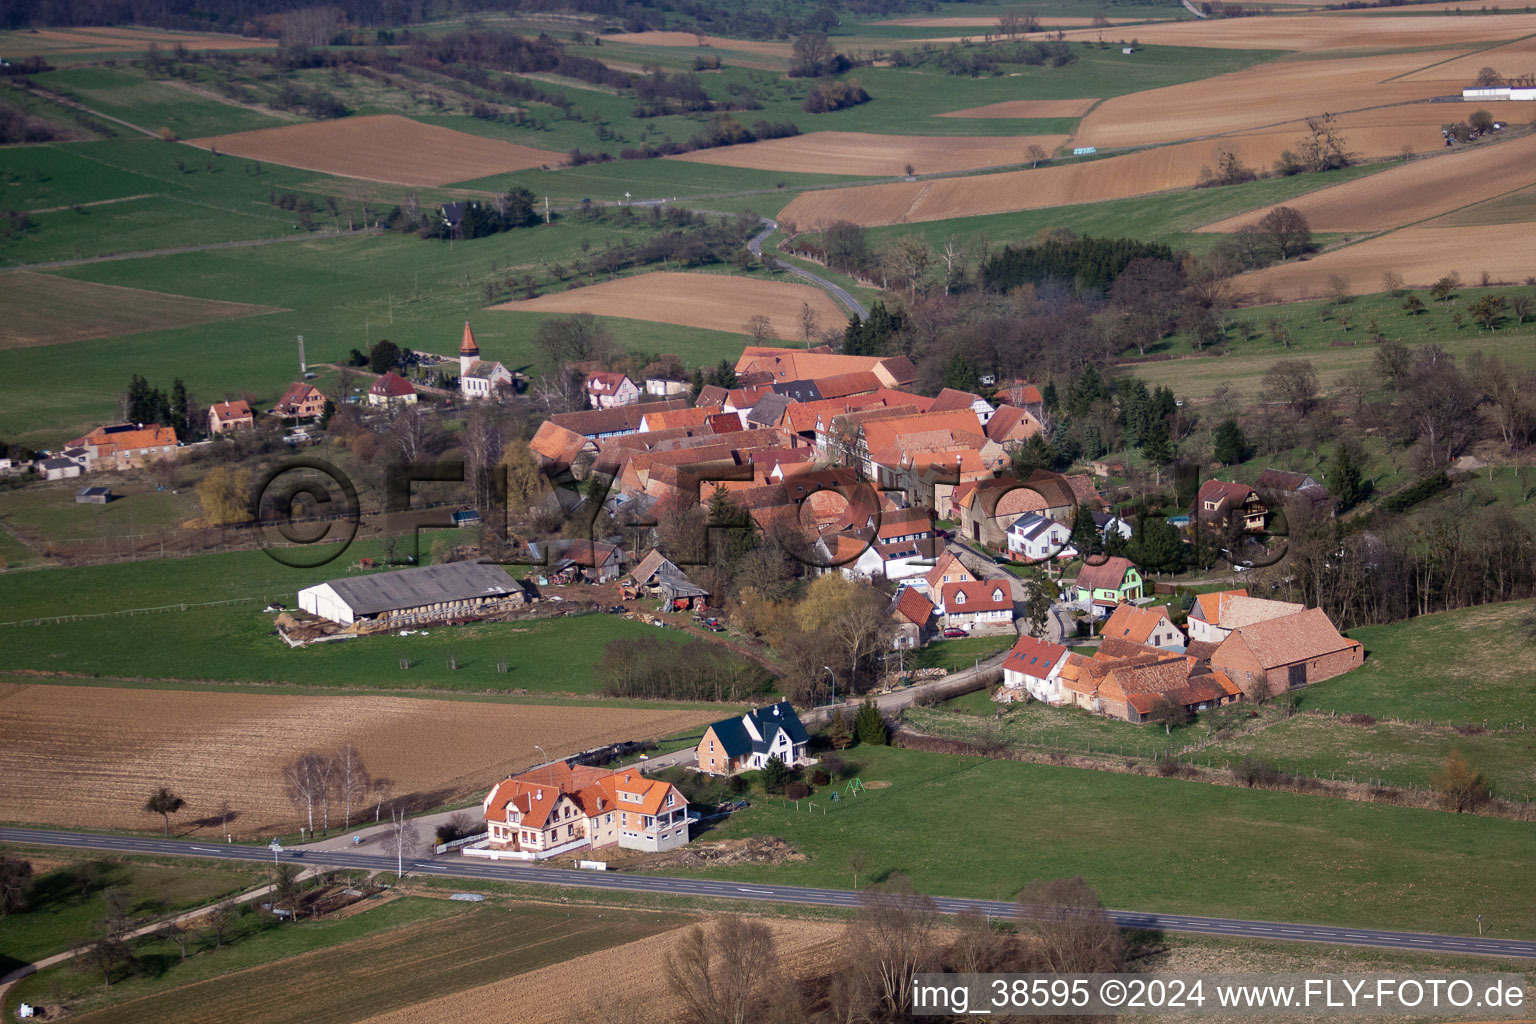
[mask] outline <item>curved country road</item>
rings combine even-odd
[[[672,895],[857,908],[860,894],[853,891],[689,878],[583,871],[498,862],[482,863],[461,857],[430,858],[412,857],[404,860],[405,871],[422,875]],[[1459,936],[1128,911],[1108,912],[1121,927],[1272,940],[1310,942],[1536,959],[1536,941],[1480,936]],[[179,855],[229,860],[266,861],[274,856],[267,848],[47,830],[0,828],[0,841],[151,855]],[[345,852],[289,849],[275,856],[306,867],[353,868],[389,871],[395,867],[395,857]],[[1016,913],[1013,902],[939,897],[934,898],[939,911],[955,914],[969,909],[1006,918]]]
[[[842,287],[812,272],[793,265],[781,259],[775,258],[774,262],[777,267],[808,281],[828,291],[852,313],[858,316],[861,321],[867,319],[869,315],[868,310],[854,297]],[[755,256],[762,256],[761,244],[779,227],[776,222],[768,218],[762,218],[765,227],[747,243],[748,250]]]

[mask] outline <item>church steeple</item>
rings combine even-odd
[[[470,323],[466,320],[459,352],[460,376],[467,374],[469,370],[479,359],[479,349],[473,334]]]

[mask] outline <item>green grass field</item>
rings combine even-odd
[[[1002,634],[949,639],[938,638],[925,647],[910,653],[904,660],[907,669],[942,668],[951,672],[972,668],[977,659],[984,660],[1010,648],[1017,639],[1017,635]]]
[[[712,869],[706,875],[745,881],[849,887],[848,852],[859,847],[870,855],[866,878],[877,880],[899,870],[925,893],[1008,899],[1032,879],[1082,875],[1111,907],[1304,922],[1476,934],[1475,914],[1486,913],[1496,935],[1536,937],[1536,880],[1509,867],[1527,858],[1529,823],[1146,777],[882,748],[856,747],[845,755],[865,785],[879,781],[890,785],[807,812],[769,799],[733,816],[708,836],[778,835],[809,857],[806,862]]]
[[[130,915],[148,920],[211,902],[258,884],[264,877],[260,866],[236,862],[181,860],[170,863],[148,861],[143,858],[96,860],[51,850],[7,853],[25,860],[38,856],[59,865],[45,870],[34,868],[32,891],[25,911],[8,915],[0,927],[0,976],[18,965],[67,950],[73,940],[92,937],[107,911],[106,893],[119,887],[131,891]]]
[[[278,126],[288,121],[178,88],[170,83],[149,80],[136,68],[78,67],[35,75],[33,80],[45,89],[82,103],[94,110],[152,131],[167,127],[179,138],[190,138]]]
[[[376,549],[363,544],[338,561],[314,570],[289,569],[258,551],[77,568],[40,570],[9,576],[0,601],[0,621],[190,604],[188,610],[50,624],[0,627],[0,663],[11,669],[89,676],[242,683],[286,683],[304,686],[590,694],[596,690],[593,668],[609,639],[657,634],[679,640],[682,635],[606,614],[438,628],[405,639],[387,634],[292,650],[273,633],[272,615],[259,610],[270,599],[294,606],[297,589],[346,574],[346,563]],[[194,605],[239,598],[247,603],[205,608]],[[496,670],[501,660],[510,663],[508,673]],[[402,657],[414,661],[409,670],[400,667]],[[459,668],[448,669],[449,656],[457,658]]]

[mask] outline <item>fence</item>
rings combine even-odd
[[[457,849],[488,839],[489,835],[488,831],[435,846],[434,854],[442,854],[453,849]]]
[[[286,591],[276,595],[246,597],[196,603],[185,602],[177,604],[94,613],[84,613],[0,622],[0,626],[20,626],[57,624],[117,617],[129,617],[170,612],[184,612],[195,609],[258,602],[265,604],[277,599],[290,596],[292,592]]]

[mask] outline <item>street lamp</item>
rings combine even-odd
[[[836,705],[835,688],[836,678],[835,673],[830,666],[824,665],[824,669],[828,672],[831,679],[831,704]]]
[[[1476,918],[1478,928],[1479,936],[1482,936],[1483,932],[1483,915],[1479,914]]]
[[[539,751],[544,760],[545,761],[540,763],[546,763],[549,761],[547,753],[540,745],[534,744],[535,749]]]

